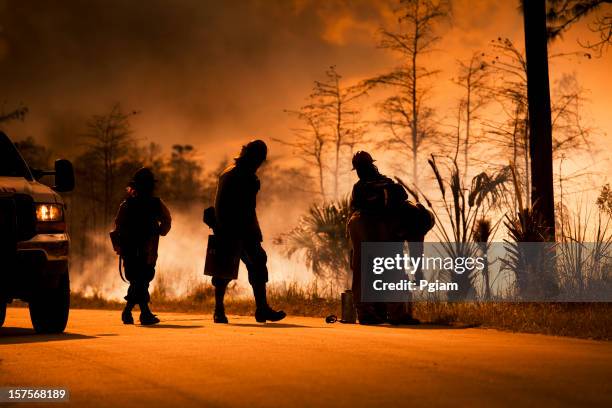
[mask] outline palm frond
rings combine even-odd
[[[285,255],[290,258],[294,256],[302,256],[305,263],[315,276],[329,279],[339,282],[346,280],[350,269],[349,254],[349,243],[346,234],[346,227],[350,213],[349,199],[345,198],[334,202],[318,204],[312,204],[307,213],[293,230],[282,235],[279,240],[285,245]]]

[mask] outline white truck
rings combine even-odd
[[[17,298],[28,303],[32,324],[37,333],[60,333],[64,331],[68,320],[70,300],[69,265],[69,253],[70,241],[66,226],[65,214],[66,206],[59,193],[71,191],[74,187],[74,174],[72,164],[67,160],[62,159],[55,162],[55,170],[49,171],[30,169],[8,136],[0,131],[0,327],[4,324],[7,304]],[[37,181],[45,175],[54,175],[55,182],[52,188]]]

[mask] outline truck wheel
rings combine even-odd
[[[34,328],[37,333],[62,333],[65,329],[68,320],[70,301],[70,291],[68,274],[66,274],[62,279],[59,286],[54,289],[44,291],[33,298],[29,303],[29,308],[31,320]]]
[[[0,327],[2,327],[5,320],[6,315],[6,311],[7,305],[5,302],[1,301],[0,302]]]

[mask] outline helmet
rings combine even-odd
[[[365,151],[357,151],[354,155],[352,159],[352,162],[353,170],[373,164],[375,161],[369,153]]]
[[[138,170],[135,173],[133,177],[133,181],[136,183],[143,182],[150,182],[154,181],[154,177],[153,173],[150,168],[144,167],[143,167]]]
[[[153,173],[150,168],[143,167],[136,171],[130,183],[132,187],[143,192],[146,191],[153,190],[153,187],[156,181],[154,177]]]

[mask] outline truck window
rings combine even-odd
[[[7,177],[22,177],[32,181],[32,176],[27,165],[13,144],[6,135],[0,134],[0,176]]]

